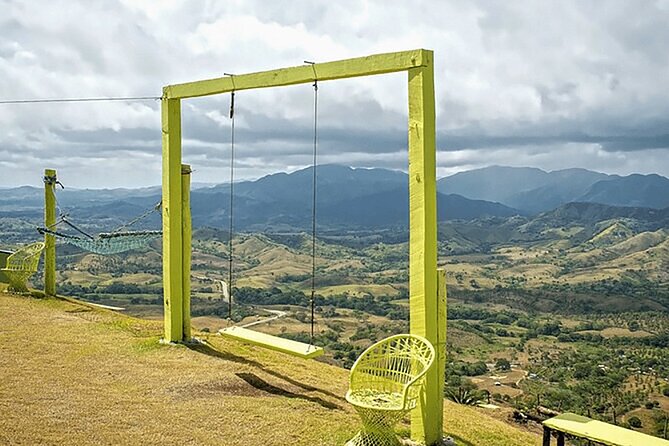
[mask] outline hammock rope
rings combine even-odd
[[[37,228],[38,232],[43,235],[48,234],[61,238],[66,243],[73,245],[90,252],[103,255],[109,255],[121,253],[146,246],[152,241],[162,236],[162,231],[141,231],[105,233],[100,233],[93,239],[70,235],[44,228]]]
[[[162,236],[162,231],[129,231],[124,229],[146,218],[154,212],[159,211],[163,205],[161,201],[142,214],[111,232],[103,233],[93,236],[73,223],[67,218],[68,214],[62,211],[56,197],[55,203],[59,213],[59,220],[48,227],[38,227],[37,231],[42,235],[46,234],[61,238],[64,242],[73,245],[90,252],[103,255],[117,254],[146,246],[153,240]],[[56,231],[57,227],[62,222],[83,236],[75,236]],[[64,189],[63,185],[54,177],[45,176],[43,181],[47,184],[58,184]]]

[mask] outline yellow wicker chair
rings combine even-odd
[[[393,427],[404,415],[417,406],[423,387],[425,374],[432,364],[435,356],[434,348],[429,341],[419,336],[406,334],[402,334],[390,337],[371,345],[358,359],[351,370],[349,390],[346,395],[347,401],[354,406],[361,418],[363,427],[346,445],[351,446],[396,446],[400,444]]]
[[[2,271],[8,279],[10,286],[8,290],[19,293],[28,293],[27,281],[37,270],[41,254],[45,246],[44,242],[36,242],[21,248],[14,253],[8,256],[6,266]]]

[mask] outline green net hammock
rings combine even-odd
[[[49,230],[42,227],[37,230],[42,234],[49,234],[60,238],[66,243],[73,245],[90,252],[103,255],[110,255],[120,253],[147,246],[154,240],[162,236],[162,231],[130,231],[107,233],[101,233],[95,237],[87,238],[69,235]]]
[[[61,213],[60,220],[53,225],[47,228],[36,228],[40,234],[48,234],[60,238],[64,242],[73,245],[90,252],[102,255],[109,255],[116,254],[147,246],[154,240],[162,236],[162,231],[151,230],[137,231],[129,231],[124,229],[146,218],[153,213],[161,210],[162,202],[160,202],[141,215],[112,232],[105,233],[101,233],[94,237],[77,226],[67,218],[67,214]],[[63,223],[82,235],[78,236],[66,234],[54,230],[59,223]]]

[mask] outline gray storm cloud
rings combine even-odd
[[[648,1],[436,2],[269,2],[251,1],[205,2],[131,0],[114,2],[0,1],[0,97],[6,99],[102,96],[160,95],[162,85],[299,64],[304,60],[324,61],[419,47],[434,49],[438,123],[439,176],[491,164],[524,165],[550,169],[581,167],[612,173],[655,172],[669,176],[669,53],[669,1]],[[37,184],[44,167],[55,167],[76,186],[102,187],[154,185],[160,182],[160,111],[155,100],[138,103],[0,105],[0,186]],[[323,83],[319,92],[320,145],[322,162],[406,169],[406,75],[390,75]],[[309,164],[313,92],[309,84],[280,89],[240,92],[238,99],[239,178],[251,178],[279,170],[293,170]],[[226,116],[228,96],[184,102],[184,159],[196,167],[197,182],[222,181],[228,161],[229,121]]]

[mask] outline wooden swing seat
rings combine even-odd
[[[543,446],[550,446],[551,440],[551,431],[556,431],[558,434],[557,444],[560,445],[565,445],[565,433],[573,436],[609,446],[669,446],[669,441],[618,426],[592,419],[572,413],[562,413],[562,414],[544,421],[543,422],[544,427]]]
[[[312,359],[324,354],[324,350],[320,347],[255,331],[240,327],[229,327],[218,331],[223,336],[243,342],[272,350],[287,354],[305,359]]]

